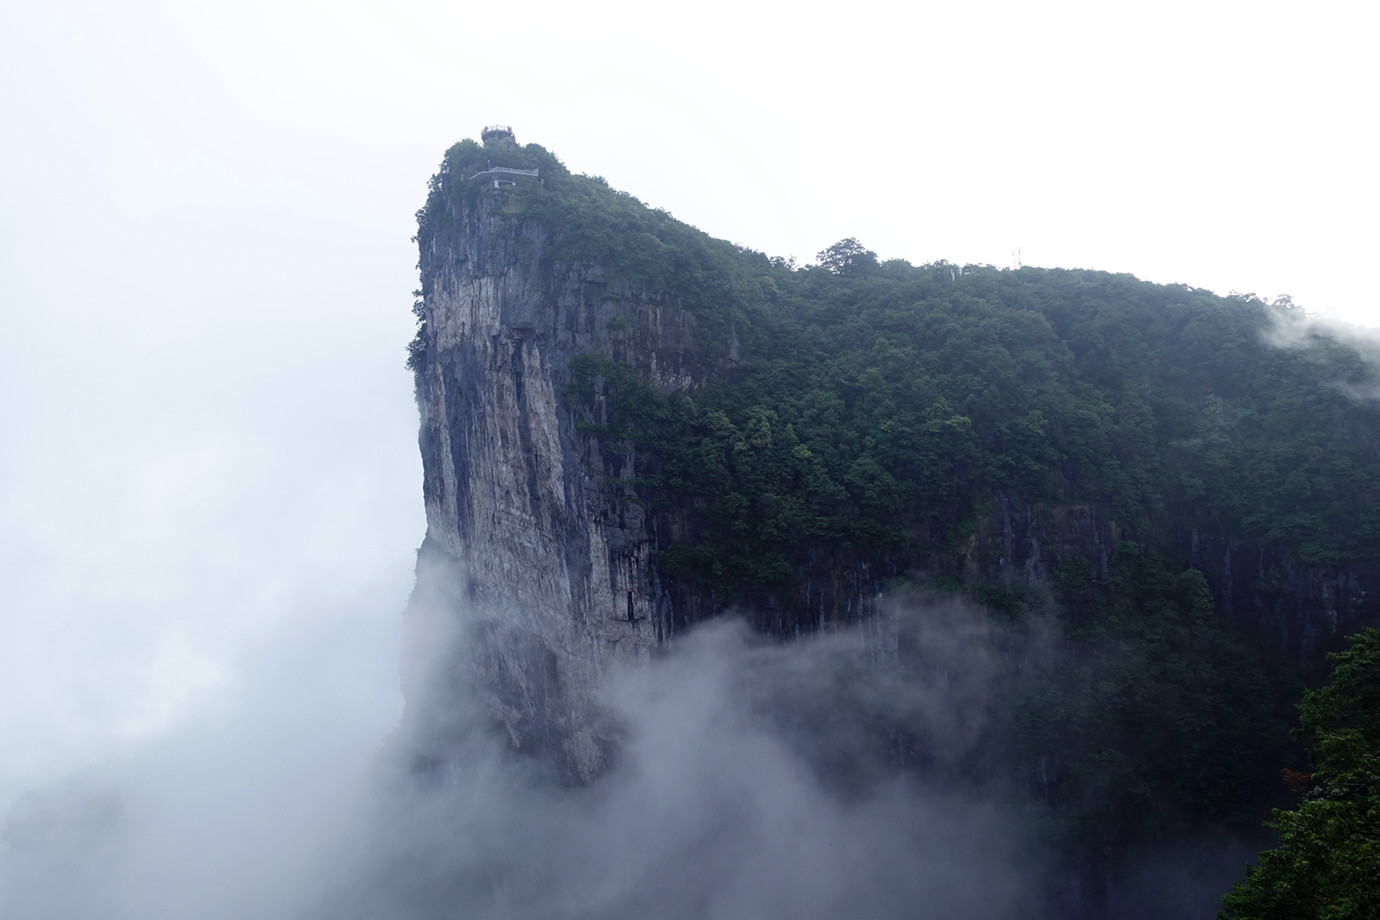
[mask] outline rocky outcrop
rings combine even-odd
[[[665,637],[669,601],[658,590],[647,514],[630,490],[635,458],[626,444],[607,444],[585,431],[567,393],[573,356],[592,352],[627,363],[661,387],[696,387],[715,366],[695,345],[695,320],[672,293],[648,290],[607,275],[599,266],[549,259],[550,228],[504,213],[507,189],[484,189],[474,202],[457,206],[421,252],[425,337],[416,377],[427,526],[418,590],[411,607],[412,632],[422,634],[426,598],[447,597],[467,609],[469,653],[440,669],[471,668],[515,746],[559,750],[569,770],[582,777],[598,769],[604,745],[586,691],[610,661],[646,659]],[[418,672],[427,655],[409,654],[404,666]],[[415,688],[426,678],[414,673],[404,679]]]

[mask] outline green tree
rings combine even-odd
[[[868,250],[855,238],[846,238],[819,252],[817,256],[822,267],[834,274],[843,276],[867,273],[877,269],[879,263],[875,252]]]
[[[1259,867],[1248,867],[1245,881],[1238,883],[1224,899],[1223,920],[1369,920],[1380,916],[1380,774],[1380,630],[1369,629],[1357,635],[1348,649],[1331,656],[1337,665],[1328,685],[1306,693],[1300,708],[1301,730],[1313,736],[1311,752],[1315,767],[1310,787],[1296,810],[1275,810],[1273,826],[1280,832],[1280,847],[1261,854]]]

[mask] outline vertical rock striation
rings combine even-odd
[[[582,430],[566,391],[571,381],[571,358],[588,352],[618,359],[663,387],[694,387],[703,381],[710,366],[695,343],[695,321],[675,296],[610,277],[599,265],[550,258],[551,227],[505,213],[509,189],[488,188],[451,208],[439,230],[421,242],[425,351],[416,368],[427,527],[411,615],[414,645],[427,643],[425,599],[467,607],[469,627],[460,657],[440,663],[441,674],[470,670],[516,746],[550,752],[577,778],[599,769],[604,744],[588,693],[596,675],[611,661],[645,659],[665,638],[669,607],[657,587],[647,515],[630,490],[635,458],[626,445],[607,445]],[[417,671],[426,654],[405,654],[405,668]],[[413,673],[404,682],[419,690],[422,675]]]

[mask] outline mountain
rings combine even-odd
[[[1296,308],[1094,271],[886,262],[847,238],[805,268],[712,238],[594,177],[572,175],[554,155],[499,128],[448,150],[418,217],[418,333],[409,350],[420,414],[427,526],[407,618],[404,680],[418,772],[453,770],[475,697],[492,729],[572,783],[590,783],[619,758],[620,725],[597,688],[609,670],[661,657],[696,624],[734,614],[781,640],[858,628],[878,671],[908,675],[931,653],[915,636],[916,606],[946,604],[979,611],[1004,636],[1050,635],[1055,654],[1000,690],[1000,722],[966,755],[943,766],[904,719],[876,725],[899,769],[1014,789],[1043,814],[1049,838],[1103,903],[1129,852],[1201,836],[1205,828],[1251,829],[1281,795],[1280,767],[1302,765],[1288,738],[1293,702],[1345,636],[1380,619],[1380,422],[1374,365],[1351,347],[1318,333],[1288,349],[1271,343],[1273,325]]]

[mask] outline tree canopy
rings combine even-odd
[[[1223,920],[1369,920],[1380,916],[1380,630],[1369,629],[1355,636],[1349,648],[1331,656],[1337,666],[1328,685],[1307,692],[1300,706],[1301,730],[1310,737],[1314,773],[1289,777],[1303,791],[1297,808],[1275,810],[1272,826],[1280,833],[1279,847],[1261,854],[1258,866],[1248,867],[1246,878],[1224,898]]]

